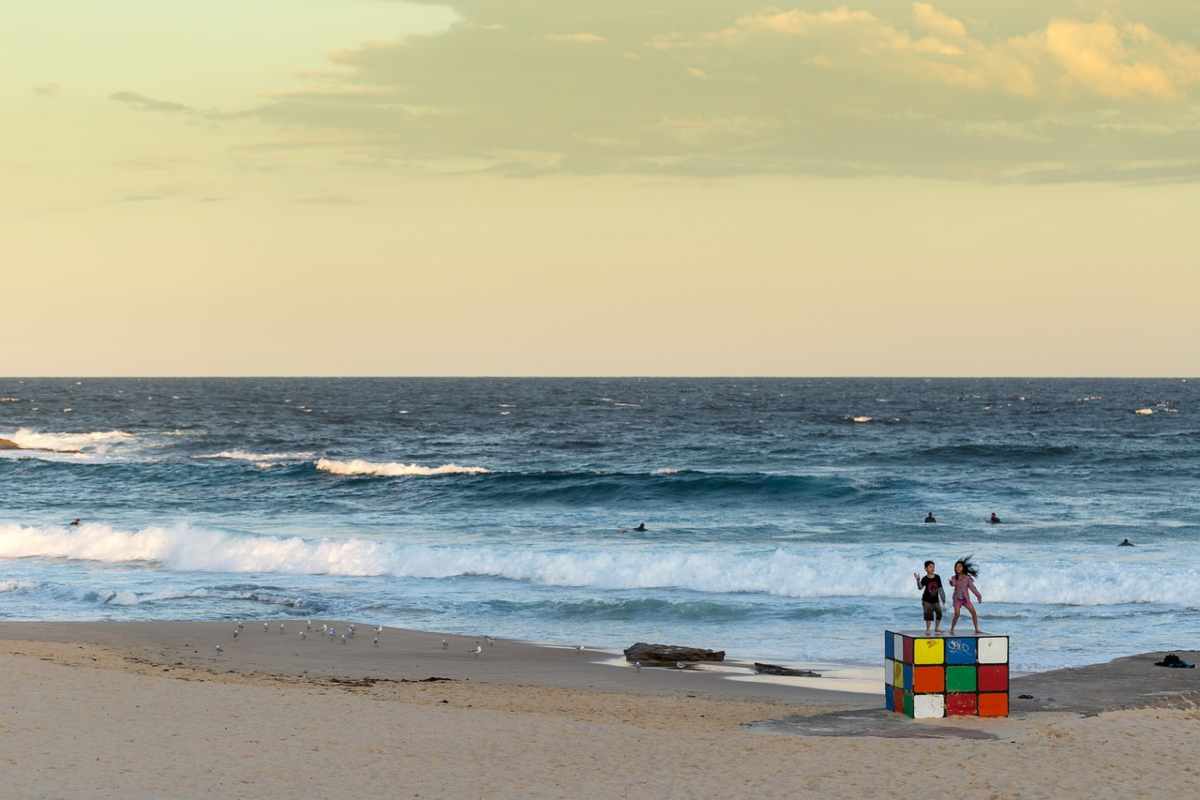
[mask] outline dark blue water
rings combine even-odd
[[[980,563],[986,627],[1014,634],[1014,662],[1024,669],[1082,663],[1140,650],[1198,644],[1200,629],[1200,383],[1181,380],[637,380],[372,379],[0,380],[0,436],[29,449],[0,452],[0,616],[47,618],[188,618],[321,613],[396,625],[613,646],[639,639],[667,639],[794,661],[875,662],[879,629],[920,619],[911,573],[932,557],[946,575],[954,558],[973,551]],[[921,524],[930,509],[941,523]],[[995,510],[1004,525],[983,522]],[[1114,547],[1127,536],[1137,548]]]

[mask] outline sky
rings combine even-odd
[[[945,0],[940,2],[776,0],[444,0],[214,0],[186,5],[149,0],[47,0],[7,8],[0,32],[0,284],[6,333],[0,375],[1195,375],[1200,359],[1200,254],[1194,233],[1200,207],[1200,19],[1193,0]]]

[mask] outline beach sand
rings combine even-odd
[[[365,625],[348,645],[298,636],[302,623],[276,620],[268,633],[251,623],[236,642],[227,623],[0,623],[0,796],[7,798],[358,798],[895,797],[930,792],[988,798],[1189,796],[1200,781],[1200,671],[1153,668],[1148,657],[1016,680],[1012,690],[1036,695],[1007,720],[955,719],[920,724],[881,712],[875,695],[729,678],[729,672],[612,667],[611,654],[500,641],[473,657],[474,639],[434,634],[386,629],[377,648]]]

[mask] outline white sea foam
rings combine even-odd
[[[56,433],[35,431],[27,428],[21,428],[10,434],[0,434],[0,438],[10,439],[23,449],[38,449],[59,452],[70,452],[103,449],[111,445],[129,442],[135,438],[133,434],[118,430],[71,433]]]
[[[762,550],[715,546],[703,548],[650,545],[642,547],[594,545],[569,549],[538,549],[514,544],[485,546],[405,544],[360,537],[314,539],[233,534],[189,527],[152,527],[132,532],[86,523],[78,528],[45,528],[0,524],[0,558],[60,558],[110,562],[148,562],[169,571],[434,578],[492,576],[539,585],[617,589],[677,588],[706,593],[753,593],[792,598],[913,598],[912,570],[921,560],[916,554],[868,555],[869,548],[824,548],[819,554],[798,546]],[[1058,556],[1048,560],[1031,550],[1017,563],[1011,551],[980,559],[985,571],[977,582],[985,598],[984,615],[993,603],[1092,605],[1162,602],[1200,596],[1200,575],[1183,559],[1103,557],[1093,550],[1081,550],[1075,558]],[[1164,596],[1162,586],[1171,586],[1170,596]]]
[[[7,580],[5,581],[0,581],[0,593],[18,592],[27,591],[35,588],[39,585],[36,582],[16,580]]]
[[[270,463],[290,461],[303,461],[313,459],[314,453],[310,452],[291,452],[257,453],[239,449],[235,449],[209,454],[199,455],[195,458],[205,459],[248,461],[258,463]]]
[[[466,466],[450,463],[434,467],[396,462],[373,462],[361,459],[341,460],[322,458],[317,461],[316,468],[320,471],[343,476],[368,476],[391,477],[449,475],[456,474],[476,475],[490,473],[488,469],[477,466]]]

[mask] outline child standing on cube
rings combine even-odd
[[[935,573],[935,563],[931,560],[924,561],[925,576],[920,576],[916,573],[912,574],[917,582],[918,588],[922,590],[922,604],[926,635],[930,634],[930,624],[936,620],[934,632],[939,634],[943,615],[942,607],[945,602],[945,595],[940,576]]]
[[[976,634],[981,633],[977,612],[971,600],[970,594],[973,593],[979,602],[982,602],[982,595],[975,585],[974,579],[978,574],[978,569],[971,561],[971,556],[967,556],[954,564],[955,575],[949,581],[954,588],[953,601],[953,615],[949,632],[953,634],[962,609],[965,605],[970,613]]]

